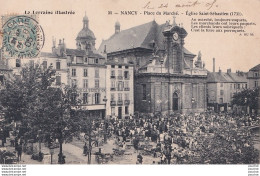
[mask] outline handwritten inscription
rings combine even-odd
[[[185,4],[178,4],[175,6],[179,8],[182,7],[194,7],[200,5],[201,3],[197,0],[198,1],[190,2],[189,2]]]
[[[146,4],[143,8],[146,9],[155,9],[154,5],[151,4],[151,1],[150,1],[147,3]],[[163,8],[168,8],[168,3],[164,3],[166,4],[161,4],[156,8],[160,8],[158,9]]]
[[[208,10],[212,8],[215,3],[216,5],[217,0],[214,0],[214,1],[210,3],[206,3],[206,7],[208,7],[207,11]],[[217,5],[216,6],[217,8]]]
[[[201,2],[198,0],[194,1],[189,1],[185,3],[179,3],[174,5],[174,7],[179,8],[187,8],[192,7],[203,6],[208,10],[214,7],[218,7],[216,3],[217,3],[217,0],[213,0],[209,2]],[[152,1],[148,1],[143,7],[143,9],[148,9],[146,10],[151,9],[149,10],[154,9],[163,9],[163,8],[165,9],[169,7],[170,7],[171,4],[167,3],[156,4],[151,2]]]

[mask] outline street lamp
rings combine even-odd
[[[41,161],[43,160],[43,153],[41,151],[41,145],[42,131],[40,130],[38,130],[38,135],[39,149],[39,155],[38,160]]]
[[[84,116],[86,116],[87,129],[88,130],[83,133],[85,133],[84,137],[87,143],[88,140],[88,152],[87,150],[88,156],[88,164],[91,164],[91,156],[92,144],[91,146],[92,140],[92,124],[93,126],[92,121],[93,123],[92,118],[89,112],[86,107],[82,106],[80,106],[80,109]]]
[[[51,146],[50,146],[49,150],[50,148],[51,160],[51,164],[53,164],[53,160],[54,148],[55,147]]]
[[[105,95],[103,100],[105,103],[105,119],[106,117],[106,103],[108,99],[107,99]]]
[[[39,154],[41,151],[41,130],[38,130],[38,135],[39,149]]]
[[[246,112],[248,112],[248,104],[247,106],[248,100],[246,96],[245,98],[245,103],[244,101],[246,108]]]
[[[58,163],[61,164],[65,164],[65,157],[67,156],[63,155],[62,147],[63,141],[64,140],[63,137],[63,131],[65,131],[69,130],[68,129],[66,126],[64,130],[62,130],[60,127],[60,134],[59,138],[60,150],[58,156]]]
[[[104,128],[104,143],[108,142],[107,141],[107,135],[106,132],[107,134],[106,122],[107,124],[106,119],[106,104],[107,100],[106,95],[103,100],[105,103],[105,115]]]
[[[95,137],[95,133],[93,131],[93,121],[92,117],[89,112],[84,106],[83,108],[81,108],[82,111],[86,116],[87,129],[86,129],[84,137],[87,143],[88,140],[88,164],[91,164],[92,146],[92,142],[96,140],[94,139],[93,141],[92,138]]]

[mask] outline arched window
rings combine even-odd
[[[178,105],[178,98],[179,100],[178,95],[175,91],[175,93],[173,93],[173,99],[172,104],[173,102],[172,107],[172,109],[175,111],[179,110]]]

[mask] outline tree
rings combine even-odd
[[[258,104],[259,91],[259,87],[258,87],[254,89],[247,89],[240,91],[242,92],[235,93],[235,95],[234,95],[231,103],[234,105],[248,107],[251,109],[257,109],[259,105]]]
[[[62,165],[65,161],[64,157],[62,153],[62,145],[64,141],[68,142],[72,140],[73,136],[78,136],[80,129],[80,120],[76,113],[72,110],[76,107],[77,103],[77,96],[78,96],[76,88],[70,88],[69,86],[65,86],[60,88],[53,88],[51,87],[40,96],[38,106],[29,112],[35,117],[31,123],[33,127],[34,125],[43,132],[45,139],[51,142],[51,140],[58,139],[60,145],[59,162]]]
[[[96,138],[97,134],[94,133],[95,117],[91,116],[90,115],[87,110],[78,110],[77,113],[80,118],[81,123],[80,124],[80,131],[84,133],[85,134],[84,136],[88,143],[88,164],[91,164],[92,146],[97,144]]]
[[[196,153],[197,158],[193,157],[190,157],[188,163],[192,163],[205,164],[205,163],[212,164],[254,164],[259,162],[259,152],[254,148],[253,143],[252,135],[248,128],[244,128],[238,129],[231,125],[217,128],[214,128],[214,134],[207,134],[202,136],[198,136],[196,139],[199,145],[196,148],[195,155]]]
[[[38,140],[43,140],[48,141],[49,147],[55,139],[58,139],[60,147],[59,158],[58,162],[61,164],[65,164],[65,156],[63,155],[62,146],[63,142],[70,142],[74,136],[79,135],[79,130],[80,122],[78,116],[74,112],[73,108],[77,106],[78,102],[77,97],[78,97],[77,88],[63,85],[59,87],[52,87],[51,85],[52,79],[48,79],[52,75],[43,73],[45,74],[41,79],[41,84],[39,88],[40,90],[36,97],[34,101],[29,102],[28,107],[28,122],[30,129],[28,132],[28,136],[35,136],[35,134],[38,134],[39,138]]]
[[[22,136],[27,140],[32,139],[36,140],[34,136],[38,136],[38,141],[44,140],[50,142],[53,140],[58,139],[60,144],[59,164],[65,162],[62,152],[62,145],[64,141],[71,141],[72,137],[79,134],[79,119],[73,111],[73,108],[77,106],[78,102],[77,99],[78,95],[76,87],[71,87],[63,85],[55,88],[53,85],[55,78],[55,71],[50,67],[47,69],[43,69],[40,65],[36,64],[23,67],[19,76],[14,75],[13,78],[6,83],[6,87],[0,91],[0,100],[2,105],[5,110],[5,117],[8,122],[14,121],[20,123],[19,132],[19,137]]]
[[[21,69],[20,74],[15,74],[8,80],[6,80],[5,87],[0,92],[0,101],[2,105],[5,116],[6,121],[10,123],[12,121],[20,123],[24,125],[23,128],[27,128],[26,121],[31,117],[28,117],[28,111],[31,107],[29,106],[36,101],[38,96],[51,85],[54,80],[55,71],[53,71],[51,67],[45,70],[38,64],[37,64],[33,66],[31,65],[27,65]]]

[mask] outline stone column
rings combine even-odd
[[[167,47],[167,57],[166,66],[168,63],[168,73],[170,73],[170,68],[171,68],[173,64],[173,60],[172,47],[172,38],[169,36],[166,37]]]
[[[183,51],[184,41],[184,36],[181,35],[180,42],[180,48],[181,56],[180,54],[181,59],[180,57],[180,63],[179,61],[180,65],[180,73],[183,73],[184,65],[184,55]]]

